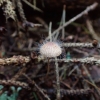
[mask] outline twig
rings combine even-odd
[[[98,87],[93,83],[85,79],[84,80],[84,81],[93,86],[94,88],[95,86],[95,89],[99,92],[100,92],[100,88]]]
[[[14,79],[14,81],[18,79],[27,69],[27,67],[25,66],[19,71],[18,72],[16,75],[11,78],[12,82]]]
[[[17,84],[15,83],[17,79],[23,74],[23,72],[25,72],[26,71],[27,67],[24,66],[13,78],[11,78],[11,80],[8,80],[6,81],[6,80],[1,80],[1,84],[3,82],[3,84],[9,85],[11,83],[11,84]],[[3,87],[3,89],[2,90],[0,90],[0,94],[2,94],[7,89],[6,87]],[[17,82],[18,84],[21,84]],[[30,88],[28,87],[28,89]],[[12,82],[12,83],[11,82]]]
[[[26,57],[24,56],[18,55],[20,56],[14,56],[10,58],[0,58],[0,65],[4,65],[17,64],[25,64],[31,61],[30,60],[30,59],[27,55]]]
[[[88,88],[89,90],[89,86],[86,81],[82,80],[82,84],[85,90],[86,89]],[[95,100],[94,96],[93,95],[93,94],[90,96],[91,100]],[[82,77],[82,73],[80,76]]]
[[[49,95],[44,94],[43,90],[39,87],[38,86],[38,85],[25,74],[23,74],[31,83],[33,85],[37,88],[35,89],[38,89],[41,94],[48,100],[49,100],[51,99],[47,96]]]
[[[68,76],[70,76],[77,68],[78,70],[78,65],[75,65],[73,69],[69,72]]]
[[[100,64],[100,56],[99,58],[97,57],[88,57],[84,58],[79,58],[65,59],[56,59],[58,62],[63,62],[67,63],[71,62],[72,63],[76,63],[80,62],[81,63],[85,63],[90,64],[88,63],[93,64]],[[55,59],[51,59],[50,58],[50,62],[55,62]],[[44,60],[42,57],[41,60]],[[47,60],[43,61],[46,62],[47,62]]]
[[[94,31],[91,21],[88,19],[86,19],[86,23],[87,27],[90,32],[90,33],[94,39],[98,40],[100,43],[100,40],[99,35],[98,37],[95,31]]]
[[[49,29],[47,23],[40,17],[36,16],[35,18],[38,22],[42,24],[43,27],[44,25],[45,31],[49,31],[47,30]],[[33,27],[32,30],[34,30]],[[39,31],[40,31],[40,30],[39,29]],[[43,30],[42,31],[43,33]]]
[[[7,80],[0,80],[0,84],[6,86],[14,86],[21,87],[27,89],[31,90],[29,89],[31,89],[27,83],[17,81]]]
[[[52,26],[52,22],[50,22],[49,27],[49,32],[50,42],[52,42],[52,36],[51,32]]]
[[[95,3],[89,6],[82,12],[73,18],[71,19],[62,26],[61,26],[52,33],[52,36],[54,36],[58,31],[63,30],[61,29],[67,26],[71,23],[73,22],[84,15],[85,14],[86,14],[91,10],[95,9],[97,7],[98,3]],[[49,36],[45,39],[48,40],[49,40]]]
[[[64,26],[65,22],[66,16],[66,5],[64,5],[63,10],[63,20],[62,18],[63,22],[62,20]],[[65,28],[63,26],[62,33],[62,39],[64,39],[65,35]]]
[[[91,76],[88,71],[84,64],[82,64],[82,66],[87,75],[87,76],[91,82],[89,82],[92,83],[96,90],[99,95],[100,95],[100,91],[97,87]],[[86,80],[85,79],[85,81],[86,81]],[[88,81],[87,82],[89,83]]]
[[[12,81],[13,83],[12,84],[17,84],[15,82],[23,73],[24,72],[27,70],[27,67],[24,66],[15,76],[10,79],[12,80],[8,80],[7,79],[6,83],[7,85],[7,80],[8,81],[8,83],[9,85]],[[8,88],[4,87],[2,88],[4,89],[0,90],[0,94],[1,94]],[[5,83],[5,79],[3,82]],[[19,84],[21,83],[16,82]],[[25,64],[24,63],[24,65],[25,65]],[[2,83],[2,80],[1,81]]]
[[[33,0],[34,7],[34,11],[36,7],[36,0]]]
[[[27,1],[25,0],[21,0],[24,2],[28,5],[34,9],[38,11],[43,12],[42,10],[33,5]]]
[[[68,64],[63,64],[62,68],[64,69],[59,69],[59,71],[62,70],[61,72],[62,72],[60,75],[60,81],[63,77],[64,80],[66,73],[66,72],[68,69],[70,65]]]
[[[25,22],[26,20],[26,19],[23,9],[22,4],[20,0],[17,0],[16,2],[20,16],[22,21]]]
[[[98,48],[99,49],[100,48],[100,43],[97,43],[96,45],[93,45],[93,43],[63,43],[61,44],[62,47],[70,48],[70,47],[82,48],[83,46],[84,48]],[[17,49],[18,51],[24,51],[25,52],[25,51],[36,51],[39,48],[34,47],[29,49],[28,48],[23,48],[23,49]],[[16,50],[16,49],[15,50]]]
[[[93,48],[93,46],[94,48],[93,43],[62,43],[62,46],[65,47],[84,47]],[[98,47],[98,46],[97,45],[97,47]]]
[[[67,96],[65,95],[73,96],[86,95],[90,95],[88,94],[92,93],[94,92],[90,89],[75,89],[77,90],[71,89],[72,90],[66,89],[61,89],[60,93],[62,93],[60,94]],[[48,94],[55,94],[56,90],[52,89],[52,91],[47,91]]]
[[[65,24],[66,12],[66,5],[63,6],[63,11],[60,23],[59,27],[63,24],[64,25]],[[54,41],[55,39],[56,41],[58,37],[60,32],[57,32],[55,35]],[[62,40],[64,38],[65,30],[63,27],[62,32]]]

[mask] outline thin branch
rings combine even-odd
[[[71,89],[72,90],[66,89],[61,89],[60,93],[64,96],[64,95],[67,96],[65,95],[71,96],[75,96],[84,95],[88,95],[93,93],[93,90],[86,88],[88,89],[75,89],[77,90]],[[53,88],[52,91],[47,91],[48,94],[55,94],[56,92],[55,88],[54,90]]]
[[[65,24],[66,14],[66,4],[65,6],[64,4],[63,9],[61,20],[59,26],[59,27]],[[62,31],[62,40],[64,38],[65,34],[65,28],[63,28]],[[58,32],[55,34],[54,41],[57,40],[58,37],[60,32]]]
[[[0,84],[6,86],[15,86],[24,88],[30,90],[31,89],[27,83],[22,82],[18,81],[6,80],[0,80]]]
[[[88,79],[92,82],[89,83],[93,84],[93,85],[95,88],[98,94],[100,95],[100,88],[99,90],[95,83],[87,69],[83,63],[82,66],[84,70],[87,75]],[[88,82],[88,81],[87,80],[87,82]]]
[[[65,47],[84,47],[91,48],[96,47],[92,44],[94,43],[62,43],[62,46]],[[98,43],[97,48],[100,48],[100,45]]]
[[[10,58],[0,58],[0,65],[4,65],[17,64],[25,64],[31,61],[30,60],[30,59],[27,55],[26,57],[24,56],[18,55],[20,56],[14,56]]]
[[[85,14],[86,14],[90,11],[96,8],[98,4],[99,3],[95,3],[89,6],[82,12],[73,18],[71,19],[62,26],[61,26],[52,33],[52,36],[54,36],[58,31],[63,30],[61,29],[67,26],[76,20],[81,17]],[[49,36],[45,39],[48,40],[49,40]]]
[[[25,0],[21,0],[24,2],[28,5],[34,9],[38,11],[43,12],[42,10],[33,5],[27,1]]]
[[[50,42],[52,42],[52,36],[51,32],[52,28],[52,22],[50,22],[49,27],[49,32]]]
[[[67,63],[71,62],[72,63],[76,63],[80,62],[81,63],[85,63],[90,64],[88,63],[93,64],[100,64],[100,57],[88,57],[84,58],[79,58],[65,59],[57,59],[58,62],[63,62]],[[55,59],[50,59],[50,62],[55,62]],[[45,61],[43,62],[47,62],[48,61],[42,58],[40,59]]]
[[[22,21],[25,22],[26,20],[26,19],[23,9],[22,4],[20,0],[18,0],[16,1],[19,13]]]
[[[94,30],[91,22],[89,19],[86,19],[86,24],[89,31],[92,37],[100,42],[100,38],[99,37]]]
[[[48,97],[48,95],[44,93],[42,89],[36,84],[34,80],[32,80],[25,74],[22,75],[24,76],[28,79],[30,83],[36,87],[36,89],[38,89],[41,94],[48,100],[52,100]]]
[[[62,18],[63,25],[65,24],[66,14],[66,5],[64,5],[63,10],[63,20]],[[63,26],[62,30],[62,39],[66,38],[65,37],[65,28]]]
[[[14,81],[18,79],[27,69],[29,67],[24,66],[21,70],[20,68],[20,72],[19,70],[11,79],[13,81],[14,79]]]
[[[73,47],[80,48],[84,47],[85,48],[98,48],[99,50],[100,46],[100,43],[98,43],[94,45],[94,43],[72,43],[68,42],[70,43],[62,43],[61,46],[64,47],[68,48]],[[35,51],[39,49],[35,47],[29,49],[28,48],[18,49],[16,50],[20,51],[24,51],[22,52],[29,51]]]

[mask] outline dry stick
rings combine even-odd
[[[17,0],[16,2],[20,16],[22,21],[25,22],[26,20],[26,19],[23,9],[22,4],[20,0]]]
[[[43,100],[43,99],[38,91],[37,93],[36,93],[38,98],[40,98],[37,100]]]
[[[96,48],[100,49],[100,42],[99,44],[97,40],[94,40],[93,43],[88,42],[86,43],[69,43],[71,42],[67,43],[62,43],[61,46],[69,48],[67,47],[74,47],[81,48],[79,47],[83,48],[81,47],[88,48]]]
[[[24,73],[22,72],[25,72],[27,68],[25,67],[23,67],[11,80],[12,81],[18,80],[16,79]],[[0,89],[0,95],[6,90],[8,89],[5,87],[3,87],[1,91]]]
[[[91,22],[88,18],[86,21],[86,24],[89,31],[93,38],[99,41],[100,43],[100,39],[99,36],[98,37],[94,30]]]
[[[61,46],[64,47],[68,48],[69,46],[69,48],[72,47],[82,48],[80,47],[89,48],[98,48],[99,50],[100,47],[100,43],[97,44],[97,46],[93,46],[93,43],[87,43],[89,42],[85,43],[72,43],[68,42],[70,43],[62,43]],[[19,49],[19,51],[35,51],[39,48],[37,48],[33,47],[35,48],[31,48],[29,49],[25,48],[22,50]]]
[[[84,89],[88,89],[89,87],[89,85],[84,81],[82,81],[82,82]],[[90,96],[91,100],[95,100],[94,96],[93,95],[93,94]]]
[[[100,90],[100,88],[88,81],[89,80],[84,79],[84,82],[98,89],[98,93]],[[95,100],[93,99],[98,100],[99,100],[99,95],[98,97],[96,93],[93,93],[91,96],[91,100]],[[95,95],[94,96],[94,94],[95,94]]]
[[[75,96],[88,95],[93,93],[94,91],[90,89],[86,88],[88,89],[61,89],[61,94],[64,96]],[[50,93],[55,94],[56,90],[55,92],[55,88],[52,92],[51,90]],[[49,91],[46,92],[49,94]]]
[[[52,22],[50,22],[49,27],[49,32],[50,42],[52,42],[52,36],[51,32],[52,26]]]
[[[12,82],[16,81],[23,73],[24,72],[25,72],[27,68],[25,67],[23,67],[10,81]],[[4,87],[1,91],[0,89],[0,94],[1,94],[8,88]]]
[[[13,81],[14,79],[14,81],[18,79],[27,69],[28,68],[24,66],[16,75],[15,73],[15,77],[14,75],[11,80]]]
[[[61,100],[60,90],[60,86],[59,75],[59,69],[58,65],[57,58],[55,58],[55,67],[56,75],[57,87],[56,86],[57,90],[57,95],[56,96],[57,100]]]
[[[84,47],[87,48],[85,47],[89,48],[93,48],[93,46],[94,48],[93,43],[62,43],[62,46],[65,47],[79,47],[77,48],[82,47]],[[100,47],[98,43],[97,48],[99,48]]]
[[[38,85],[25,74],[22,74],[35,86],[44,97],[48,100],[49,100],[51,99],[47,96],[49,95],[44,94],[43,90],[39,87],[38,86]]]
[[[63,24],[64,26],[65,22],[66,15],[66,11],[65,8],[66,10],[66,5],[64,5],[63,10],[63,11],[60,23],[59,27]],[[65,29],[63,27],[62,32],[62,38],[63,38],[65,33]],[[58,33],[56,34],[54,40],[57,40],[58,37],[60,32],[56,32]]]
[[[92,45],[94,44],[92,43],[87,43],[89,42],[85,43],[72,43],[68,42],[70,43],[62,43],[61,46],[64,47],[68,47],[66,48],[71,47],[75,47],[80,48],[78,47],[91,48],[98,48],[99,50],[100,46],[100,43],[98,43],[96,47]],[[38,49],[34,47],[35,48],[29,48],[31,49],[24,48],[23,51],[32,51],[36,51]],[[22,50],[19,49],[19,51],[22,51]]]
[[[100,97],[100,89],[99,91],[96,85],[88,71],[84,64],[82,64],[82,66],[87,75],[87,76],[94,86],[96,90]]]
[[[36,0],[33,0],[34,7],[34,11],[36,7]]]
[[[19,14],[21,18],[22,22],[26,22],[26,24],[28,24],[27,20],[25,16],[22,4],[20,0],[16,0],[16,3],[18,8]],[[33,24],[34,28],[35,26],[38,27],[43,26],[40,24]]]
[[[76,68],[77,74],[78,76],[82,77],[81,70],[80,70],[78,65],[75,66],[76,67],[77,66],[77,70]],[[83,86],[85,89],[89,89],[89,87],[87,83],[83,81],[82,82]],[[95,100],[94,96],[93,95],[92,93],[90,96],[91,100]]]
[[[85,63],[90,64],[88,63],[95,64],[100,64],[100,56],[98,57],[89,57],[83,58],[79,58],[65,59],[56,59],[58,62],[62,62],[69,63],[67,62],[74,63],[78,63],[76,62]],[[50,62],[55,62],[55,59],[51,59],[50,58]]]
[[[86,81],[82,80],[83,87],[86,89],[90,87],[89,86]],[[91,100],[96,100],[93,94],[90,95]],[[79,76],[83,77],[82,74]]]
[[[77,65],[75,65],[73,69],[68,73],[68,77],[69,76],[76,70],[79,71],[77,70],[79,66]]]
[[[59,71],[62,70],[62,72],[60,76],[60,80],[61,80],[68,69],[69,68],[69,64],[65,64],[61,67],[64,69],[59,69]]]
[[[79,58],[65,59],[57,59],[58,62],[61,62],[70,63],[68,62],[72,63],[76,63],[74,62],[78,63],[76,62],[85,63],[90,64],[88,63],[95,64],[100,64],[100,56],[95,57],[97,56],[93,57],[91,57]],[[36,58],[40,60],[38,61],[43,60],[45,61],[43,62],[47,62],[48,61],[41,57]],[[55,59],[51,58],[53,59],[50,59],[50,62],[55,62]]]
[[[42,33],[43,32],[48,32],[48,28],[49,30],[47,23],[41,18],[37,16],[36,15],[35,20],[37,20],[41,25],[42,23],[42,26],[46,29],[42,29]],[[37,31],[37,29],[31,28],[31,31]],[[39,31],[41,34],[40,30]],[[45,34],[46,33],[44,33],[44,34]]]
[[[17,64],[25,64],[31,61],[30,57],[26,56],[24,56],[18,55],[20,56],[15,56],[8,58],[0,58],[0,65],[4,65]]]
[[[54,41],[56,41],[58,37],[60,32],[57,32],[54,36]],[[61,20],[59,27],[62,25],[62,17]]]
[[[100,88],[98,87],[97,86],[86,79],[83,80],[92,86],[96,88],[100,91]]]
[[[62,20],[64,26],[65,22],[66,16],[66,5],[64,5],[63,10],[63,20],[62,18],[63,22]],[[64,39],[65,35],[65,28],[63,26],[62,33],[62,39]]]
[[[2,59],[0,59],[0,62],[3,62],[1,63],[0,64],[4,65],[9,64],[19,64],[20,63],[24,65],[30,61],[29,57],[17,56],[13,56],[12,58]],[[24,67],[11,79],[11,81],[15,81],[15,80],[28,68]],[[4,87],[1,91],[0,89],[0,94],[1,94],[8,88]]]
[[[21,18],[22,22],[26,22],[26,18],[24,13],[22,4],[20,0],[15,0],[16,5],[18,9],[19,14]],[[20,28],[18,24],[18,19],[16,19],[16,24],[17,30],[17,34],[19,34]]]
[[[84,15],[85,14],[86,14],[91,10],[95,9],[97,7],[98,3],[95,3],[89,6],[82,12],[73,18],[71,19],[62,26],[61,26],[56,30],[52,33],[52,36],[54,36],[58,31],[63,30],[61,29],[67,26],[71,23],[73,22]],[[50,39],[49,36],[45,39],[48,40]]]
[[[24,2],[32,8],[38,11],[43,12],[43,11],[30,3],[26,0],[21,0]]]
[[[94,46],[94,43],[87,43],[89,42],[85,43],[62,43],[61,46],[69,48],[67,47],[75,47],[80,48],[78,47],[91,48],[98,48],[99,50],[100,46],[100,42],[99,44],[97,40],[93,40],[97,42],[96,43]]]
[[[10,80],[0,80],[0,84],[2,84],[4,86],[13,86],[22,87],[22,88],[30,90],[31,88],[28,84],[24,82],[16,81],[12,80],[14,81]],[[4,89],[4,88],[3,87],[3,89]]]

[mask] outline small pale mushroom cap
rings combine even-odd
[[[55,57],[59,56],[62,52],[62,50],[58,43],[54,42],[48,42],[44,44],[40,47],[40,54],[45,57],[52,58],[50,57]]]

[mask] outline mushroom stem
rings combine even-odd
[[[55,65],[56,77],[56,82],[57,88],[56,86],[57,90],[56,99],[59,100],[61,100],[60,91],[60,87],[59,74],[59,69],[57,60],[57,56],[55,59]]]
[[[48,65],[50,65],[49,58],[48,59],[47,71],[46,78],[48,75],[50,70],[50,66]]]

